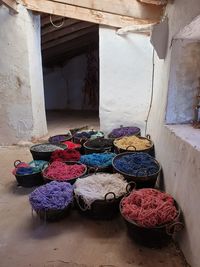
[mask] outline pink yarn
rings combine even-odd
[[[17,166],[18,167],[16,167],[12,170],[12,174],[15,175],[16,175],[17,169],[22,167],[27,168],[25,167],[30,167],[30,165],[24,162],[20,162]]]
[[[66,180],[75,178],[80,176],[84,173],[85,169],[85,165],[73,164],[75,165],[66,165],[65,163],[58,161],[54,161],[53,163],[44,170],[44,176],[52,180],[60,181],[64,181]]]
[[[127,218],[131,220],[144,227],[150,228],[166,224],[173,221],[177,217],[178,212],[174,204],[174,200],[171,196],[167,194],[154,189],[139,189],[141,190],[134,191],[127,197],[123,199],[122,204],[122,214]]]

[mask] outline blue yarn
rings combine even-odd
[[[19,175],[27,175],[35,173],[34,172],[34,168],[30,167],[19,167],[18,169],[17,167],[16,174]]]
[[[122,156],[122,157],[114,159],[114,168],[115,166],[118,170],[123,172],[129,175],[140,176],[152,175],[159,171],[159,165],[155,162],[154,158],[149,155],[145,153],[130,153],[129,155],[127,154]]]
[[[80,161],[81,163],[86,165],[88,166],[95,167],[99,167],[103,168],[112,165],[112,159],[117,155],[113,153],[92,153],[94,154],[90,154],[81,156]]]

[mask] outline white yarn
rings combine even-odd
[[[118,197],[123,196],[126,192],[127,183],[122,175],[117,173],[115,174],[99,173],[91,175],[85,178],[81,178],[77,179],[74,185],[74,190],[75,196],[78,201],[79,197],[82,197],[86,205],[87,209],[90,209],[92,203],[96,200],[104,200],[107,193],[112,192],[114,193],[116,197]],[[113,194],[109,194],[106,199],[111,199],[114,197]]]

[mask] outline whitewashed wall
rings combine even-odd
[[[106,27],[100,26],[99,36],[100,40],[100,119],[100,124],[102,130],[108,133],[111,129],[124,125],[128,126],[133,125],[139,126],[143,131],[145,126],[145,121],[147,116],[150,103],[151,89],[152,65],[152,55],[153,51],[148,36],[139,34],[133,34],[133,33],[121,36],[116,34],[116,30]]]
[[[162,165],[164,173],[164,182],[167,191],[173,195],[180,205],[184,215],[185,223],[185,229],[180,235],[178,240],[179,244],[185,255],[188,262],[194,267],[200,267],[199,255],[200,247],[200,232],[199,228],[200,214],[200,174],[199,170],[200,162],[200,139],[199,130],[194,129],[189,125],[179,125],[165,126],[166,111],[166,107],[168,107],[167,119],[173,121],[178,122],[181,116],[180,112],[184,110],[184,105],[187,110],[188,106],[184,104],[185,99],[190,99],[192,94],[184,96],[184,90],[188,92],[189,87],[194,88],[198,83],[196,74],[199,70],[194,71],[194,67],[197,63],[199,56],[198,52],[199,50],[198,45],[193,47],[191,57],[184,57],[181,59],[180,50],[176,51],[177,42],[182,42],[174,40],[172,43],[172,37],[176,35],[183,27],[191,22],[194,18],[200,14],[200,4],[199,0],[176,0],[173,4],[169,4],[167,10],[167,15],[169,18],[169,39],[167,56],[165,60],[160,60],[155,56],[155,74],[154,95],[152,108],[148,125],[148,131],[151,135],[155,143],[156,153],[158,159]],[[182,99],[178,100],[172,96],[177,93]],[[182,92],[174,91],[177,85],[179,91],[182,87]],[[170,109],[176,105],[177,100],[177,109]],[[173,80],[173,84],[169,84],[169,80]],[[195,59],[193,66],[191,58]],[[182,82],[176,83],[177,78]],[[183,119],[188,119],[191,114]],[[176,64],[175,68],[172,64]]]
[[[85,80],[87,72],[87,59],[86,54],[82,54],[84,55],[77,56],[71,59],[65,63],[63,67],[57,67],[45,69],[44,74],[44,83],[45,101],[45,105],[47,110],[63,110],[67,109],[72,110],[89,110],[98,109],[98,107],[94,108],[86,102],[84,102],[84,95],[83,91],[85,83]],[[98,51],[95,52],[98,54]]]
[[[0,49],[1,53],[0,60],[0,144],[5,145],[10,145],[18,142],[22,140],[24,141],[44,135],[47,131],[44,104],[43,85],[41,59],[40,48],[40,21],[39,16],[32,16],[27,10],[20,6],[19,13],[18,15],[11,15],[6,7],[2,6],[0,8]]]

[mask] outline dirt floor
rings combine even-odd
[[[186,266],[185,262],[176,247],[172,244],[166,248],[160,249],[150,249],[138,246],[128,237],[124,223],[120,216],[116,219],[112,221],[95,221],[84,218],[74,210],[65,220],[55,223],[45,223],[39,220],[34,213],[33,217],[28,199],[28,194],[34,189],[26,189],[18,187],[14,177],[11,173],[13,166],[13,162],[17,159],[24,161],[28,161],[32,160],[28,147],[22,147],[14,146],[12,147],[1,147],[0,150],[1,165],[0,172],[0,267],[131,267],[182,267]],[[59,125],[55,125],[52,120],[49,124],[51,134],[55,133],[59,133]],[[89,122],[90,125],[98,126],[98,121],[86,119],[83,124]],[[73,123],[67,125],[73,128]]]

